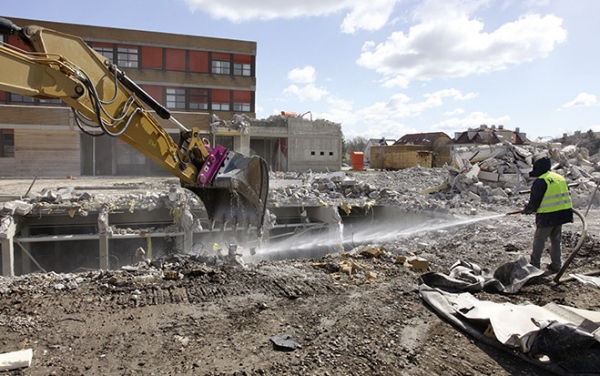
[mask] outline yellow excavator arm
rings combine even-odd
[[[0,18],[0,33],[17,35],[34,52],[28,52],[7,44],[0,44],[0,89],[29,97],[43,99],[60,99],[73,109],[76,122],[82,131],[91,135],[99,133],[119,138],[180,179],[182,186],[195,192],[203,202],[213,225],[216,220],[224,227],[228,222],[236,227],[241,224],[246,226],[255,225],[261,234],[268,191],[268,169],[265,161],[258,156],[247,157],[219,146],[211,148],[206,145],[197,128],[188,129],[172,117],[169,111],[128,78],[125,73],[85,43],[81,38],[37,26],[18,27],[8,20]],[[155,117],[154,113],[164,119],[168,119],[180,129],[180,139],[177,144]]]

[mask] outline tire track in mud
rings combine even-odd
[[[112,291],[112,299],[107,300],[122,306],[139,307],[154,305],[175,304],[195,304],[257,294],[277,298],[295,299],[306,295],[321,295],[341,292],[328,277],[325,275],[319,278],[306,279],[306,277],[284,277],[270,278],[263,276],[256,278],[234,278],[216,283],[199,279],[192,279],[180,284],[170,286],[166,284],[149,286],[125,287]]]

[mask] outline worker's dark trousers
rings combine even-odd
[[[551,268],[557,271],[561,268],[562,264],[561,259],[561,241],[562,225],[546,227],[537,227],[534,235],[533,246],[533,250],[531,255],[530,262],[534,267],[540,268],[541,258],[544,248],[546,240],[550,238],[551,245],[550,249],[551,263]]]

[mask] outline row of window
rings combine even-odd
[[[189,50],[148,46],[137,46],[98,42],[91,42],[89,45],[109,60],[116,62],[118,66],[129,68],[157,69],[216,74],[247,76],[253,76],[254,57],[251,55]],[[224,111],[247,112],[253,111],[253,92],[247,91],[195,88],[166,88],[159,86],[149,86],[144,88],[160,103],[164,104],[167,108],[194,111]],[[0,91],[0,102],[43,104],[61,104],[60,100],[55,99],[47,100],[35,100],[31,98],[16,94],[7,95]],[[7,37],[8,43],[23,49],[29,49],[14,34]],[[5,41],[5,36],[1,35]]]
[[[193,110],[209,110],[209,90],[205,89],[199,89],[191,88],[187,89],[179,88],[166,88],[166,107],[170,109]],[[210,110],[217,111],[231,111],[231,102],[229,101],[222,102],[212,101],[210,104]],[[233,102],[233,112],[251,112],[251,102]]]
[[[207,111],[209,110],[216,111],[252,112],[252,98],[253,92],[249,91],[216,89],[192,88],[180,88],[146,85],[143,88],[160,103],[162,103],[169,109],[189,111]],[[62,101],[58,99],[36,99],[18,94],[0,91],[0,103],[16,103],[37,104],[46,105],[50,104],[61,105]]]
[[[252,55],[190,50],[149,46],[140,46],[98,42],[90,42],[89,45],[95,50],[118,66],[124,68],[134,68],[168,70],[177,71],[254,77],[254,56]],[[0,35],[1,40],[24,50],[30,49],[15,35],[4,36]]]
[[[121,68],[131,68],[154,69],[215,74],[253,77],[253,55],[222,53],[147,46],[131,46],[97,42],[93,42],[89,45],[102,55]]]
[[[163,87],[148,85],[142,87],[158,101],[165,104],[167,108],[172,109],[192,111],[200,111],[204,110],[219,111],[248,112],[253,111],[253,91],[215,89]]]

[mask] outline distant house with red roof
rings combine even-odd
[[[520,132],[520,128],[516,128],[515,131],[505,129],[503,125],[497,126],[493,125],[489,127],[486,125],[481,125],[480,127],[467,130],[469,131],[455,133],[454,144],[458,146],[473,144],[481,144],[492,145],[507,141],[515,145],[527,145],[531,143],[527,138],[525,133]]]

